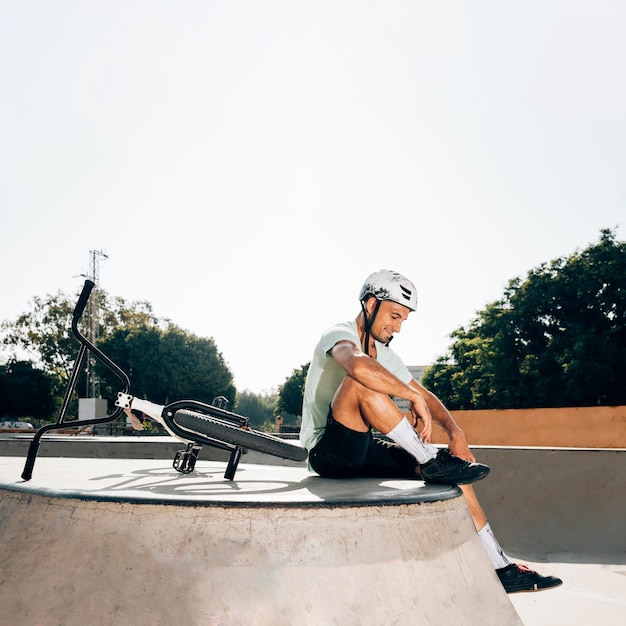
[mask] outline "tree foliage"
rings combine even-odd
[[[62,292],[44,298],[34,297],[32,310],[19,316],[14,322],[4,321],[1,326],[3,337],[3,345],[13,359],[17,359],[20,352],[29,357],[46,372],[57,379],[69,376],[76,351],[75,341],[71,334],[71,322],[74,306]]]
[[[302,414],[304,387],[310,363],[306,363],[299,368],[294,369],[292,373],[279,388],[277,406],[276,411],[284,415],[301,416]]]
[[[51,377],[41,370],[36,368],[28,361],[12,361],[4,365],[0,365],[0,417],[13,419],[17,418],[30,417],[37,419],[48,419],[56,408],[53,394]]]
[[[626,387],[623,382],[626,369],[626,244],[617,241],[612,230],[602,230],[599,241],[581,251],[543,264],[529,272],[525,279],[518,278],[510,281],[502,299],[489,305],[466,327],[452,332],[453,343],[447,354],[428,369],[422,382],[453,409],[510,408],[610,405],[626,404]]]
[[[12,359],[18,359],[18,354],[26,355],[39,367],[56,379],[67,379],[73,367],[78,348],[78,344],[71,331],[72,316],[78,296],[69,296],[62,292],[44,297],[34,297],[31,310],[22,314],[14,321],[5,321],[0,324],[0,330],[2,334],[2,345]],[[120,297],[110,298],[104,291],[96,289],[91,294],[91,299],[97,299],[99,315],[98,325],[99,335],[119,326],[138,326],[142,325],[157,326],[162,322],[152,314],[150,303],[144,302],[135,302],[129,303]],[[87,313],[85,313],[79,325],[82,332],[87,335]]]
[[[237,394],[234,410],[238,413],[249,418],[251,426],[257,429],[261,429],[267,431],[273,431],[275,423],[275,412],[277,400],[277,393],[261,394],[256,394],[248,390]]]
[[[223,395],[233,402],[235,395],[232,375],[212,338],[198,337],[153,314],[150,304],[145,302],[128,302],[121,298],[112,298],[100,290],[93,290],[91,297],[98,300],[97,346],[128,374],[131,380],[131,393],[155,402],[189,398],[209,402],[217,395]],[[80,346],[71,332],[71,322],[77,296],[70,297],[60,292],[45,298],[34,297],[32,309],[12,322],[6,321],[1,325],[3,347],[14,361],[19,353],[24,353],[53,380],[55,396],[62,396]],[[101,379],[101,389],[105,397],[118,391],[120,385],[103,366],[96,364],[96,371]],[[79,393],[86,389],[85,373],[81,372],[77,386]],[[81,331],[87,336],[87,312],[80,323]]]
[[[99,343],[99,348],[129,375],[132,394],[159,403],[167,403],[174,400],[191,399],[209,403],[217,396],[223,395],[232,403],[236,397],[232,376],[212,338],[200,338],[170,323],[165,329],[152,325],[119,327],[107,332]],[[120,389],[118,379],[101,364],[97,364],[97,371],[108,394],[112,396]]]

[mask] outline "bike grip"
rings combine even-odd
[[[39,446],[39,441],[35,441],[33,440],[30,445],[27,458],[23,472],[21,476],[23,480],[27,481],[31,479],[36,458]]]
[[[77,303],[73,314],[74,318],[80,318],[82,315],[90,295],[95,285],[93,281],[89,280],[85,280],[84,286]]]

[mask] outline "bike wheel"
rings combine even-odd
[[[176,411],[172,419],[176,425],[192,434],[205,437],[265,453],[282,458],[297,461],[304,461],[307,457],[307,452],[304,448],[286,441],[259,431],[244,429],[236,425],[196,412],[182,409]]]

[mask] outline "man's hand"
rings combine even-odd
[[[475,458],[469,447],[464,433],[454,420],[449,412],[443,404],[434,394],[423,387],[414,379],[409,386],[420,393],[425,400],[433,418],[441,428],[445,431],[449,438],[449,449],[452,454],[460,458],[469,462],[475,462]]]
[[[145,429],[142,421],[133,414],[131,408],[123,408],[124,412],[128,417],[134,430],[140,431]]]
[[[417,427],[419,418],[421,418],[423,423],[423,428],[419,433],[422,441],[426,442],[430,441],[432,434],[432,417],[430,411],[426,402],[422,395],[418,392],[415,398],[411,402],[412,426]]]

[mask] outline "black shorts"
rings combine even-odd
[[[332,478],[369,477],[392,478],[418,478],[417,470],[418,464],[413,456],[398,445],[373,436],[371,432],[360,432],[349,429],[335,420],[329,410],[325,432],[322,437],[309,454],[309,462],[314,471],[323,477]]]

